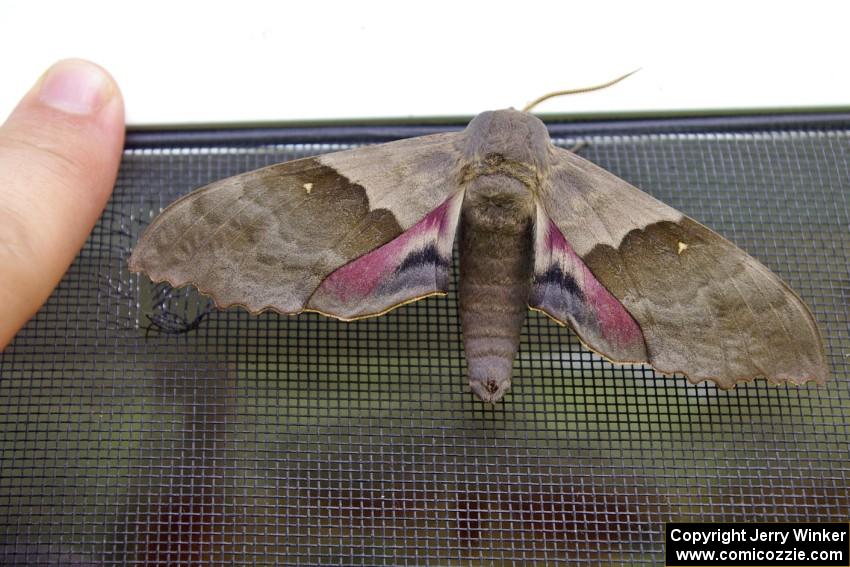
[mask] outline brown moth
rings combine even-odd
[[[664,374],[683,373],[694,383],[711,379],[724,389],[760,376],[779,383],[825,382],[828,373],[822,340],[813,316],[797,295],[770,270],[716,233],[575,154],[551,144],[545,125],[532,115],[510,109],[479,114],[462,132],[430,135],[282,163],[212,183],[172,203],[148,228],[130,258],[130,269],[175,286],[193,284],[222,308],[239,305],[256,314],[269,309],[285,315],[311,311],[344,320],[376,316],[409,302],[447,292],[455,231],[460,228],[460,302],[463,336],[471,390],[486,403],[498,401],[510,386],[511,370],[527,308],[539,310],[562,325],[569,325],[588,348],[616,363],[647,363]]]

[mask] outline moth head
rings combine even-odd
[[[545,125],[536,116],[510,108],[506,109],[481,113],[470,122],[465,131],[467,142],[464,150],[468,161],[472,163],[485,161],[488,156],[498,155],[507,164],[516,164],[538,170],[546,168],[547,164],[540,161],[549,155],[550,139]]]

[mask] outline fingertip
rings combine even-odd
[[[120,90],[111,75],[98,65],[81,59],[67,59],[55,63],[37,80],[0,129],[0,298],[8,299],[0,304],[0,351],[16,331],[47,298],[83,244],[111,194],[120,161],[124,137],[124,108]]]
[[[37,82],[35,87],[36,95],[41,102],[57,110],[71,114],[84,115],[94,114],[109,102],[117,93],[117,86],[109,73],[94,63],[80,59],[66,59],[53,64]]]

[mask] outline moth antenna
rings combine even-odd
[[[583,140],[577,142],[567,150],[569,151],[576,154],[585,147],[588,146],[588,142]]]
[[[521,110],[524,112],[530,112],[530,110],[544,101],[555,97],[585,93],[600,90],[614,85],[622,81],[641,70],[641,67],[619,77],[604,83],[592,86],[578,88],[566,90],[555,91],[544,95],[536,99],[527,105]]]

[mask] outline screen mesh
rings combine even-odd
[[[661,564],[665,521],[846,521],[850,512],[850,421],[848,303],[850,292],[850,132],[845,121],[827,119],[816,128],[780,120],[746,128],[716,120],[691,122],[686,130],[665,121],[592,129],[552,126],[561,145],[587,141],[580,154],[715,229],[777,271],[811,306],[824,334],[833,377],[825,387],[777,387],[760,381],[728,391],[657,375],[643,366],[614,366],[585,350],[571,333],[533,312],[525,325],[512,391],[494,407],[474,399],[466,384],[454,277],[449,298],[429,298],[374,319],[346,324],[311,314],[295,317],[217,310],[191,289],[174,290],[128,273],[126,259],[144,227],[167,203],[207,182],[272,163],[345,147],[358,140],[358,129],[131,136],[113,198],[82,252],[48,302],[0,358],[0,564],[105,565],[275,564],[279,565]],[[362,140],[381,139],[373,130],[364,130]]]

